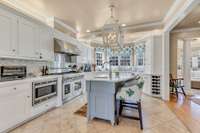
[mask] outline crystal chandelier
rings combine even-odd
[[[115,6],[113,4],[109,6],[111,12],[111,16],[110,17],[106,22],[103,27],[102,35],[103,39],[103,47],[112,49],[114,51],[118,50],[117,51],[121,48],[122,40],[122,35],[121,37],[122,32],[119,24],[117,19],[114,16],[114,10]]]

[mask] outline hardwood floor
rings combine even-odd
[[[168,106],[177,116],[188,129],[191,133],[199,133],[200,131],[200,105],[197,104],[190,100],[190,98],[188,95],[186,98],[181,94],[179,94],[179,98],[178,99],[174,96],[172,94],[170,101],[168,102],[167,103]]]

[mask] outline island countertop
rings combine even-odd
[[[90,76],[86,77],[86,81],[98,81],[113,82],[118,82],[127,81],[135,78],[135,75],[127,74],[120,74],[119,77],[117,77],[113,75],[112,78],[109,78],[108,74],[98,74],[92,73]]]

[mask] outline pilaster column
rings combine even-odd
[[[183,74],[184,82],[185,90],[187,90],[191,89],[191,41],[189,40],[184,40],[183,47]]]
[[[164,32],[162,36],[163,36],[162,43],[162,69],[161,84],[161,90],[162,98],[163,100],[167,100],[168,102],[169,98],[170,91],[169,86],[169,45],[170,41],[169,40],[169,35],[170,37],[169,31],[165,31],[167,32]]]

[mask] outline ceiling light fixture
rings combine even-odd
[[[87,33],[91,32],[88,28],[86,31]]]
[[[118,51],[120,47],[121,49],[122,39],[122,32],[120,24],[118,22],[120,21],[114,17],[114,13],[115,5],[112,4],[109,6],[111,14],[110,17],[105,23],[102,30],[103,43],[103,47],[108,48],[112,48],[110,49],[115,50],[117,49]]]
[[[125,27],[127,25],[125,24],[121,24],[122,27]]]
[[[200,24],[200,21],[197,22]]]

